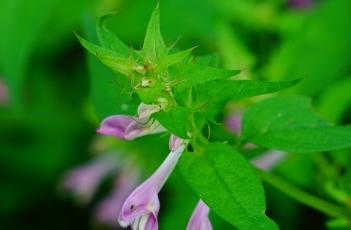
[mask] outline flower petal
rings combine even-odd
[[[212,225],[208,217],[209,211],[210,210],[208,206],[201,200],[200,199],[195,209],[194,210],[187,226],[187,230],[213,230]]]
[[[99,129],[97,129],[97,132],[104,135],[108,135],[117,137],[122,139],[126,139],[125,135],[127,127],[128,127],[133,124],[137,123],[133,117],[132,116],[120,115],[113,115],[115,116],[110,116],[106,118],[102,121]]]

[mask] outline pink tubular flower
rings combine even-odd
[[[192,214],[188,224],[186,230],[212,230],[213,228],[208,216],[210,210],[208,206],[201,200],[200,199],[197,205]]]
[[[106,176],[110,173],[114,171],[118,166],[117,159],[113,156],[109,155],[107,156],[103,156],[95,160],[90,163],[74,169],[70,171],[65,175],[61,184],[62,189],[71,192],[79,202],[85,204],[90,202],[102,180]]]
[[[147,135],[154,134],[166,131],[164,127],[157,121],[153,120],[150,120],[151,115],[156,112],[160,111],[160,106],[156,105],[149,105],[141,103],[138,109],[138,117],[131,116],[125,115],[116,115],[110,116],[104,119],[101,124],[97,131],[99,134],[114,136],[123,139],[128,140],[132,140],[139,137]]]
[[[264,153],[263,154],[252,159],[251,158],[251,163],[257,167],[263,170],[268,171],[272,169],[277,165],[284,159],[286,158],[287,154],[286,152],[280,151],[271,150]]]
[[[160,202],[159,204],[158,194],[169,176],[175,167],[178,160],[187,145],[187,141],[177,138],[172,135],[170,139],[170,147],[171,151],[165,160],[155,172],[155,173],[139,186],[131,193],[124,203],[119,216],[119,222],[122,227],[131,226],[132,230],[158,230],[158,224],[157,217],[160,207]]]
[[[117,221],[118,217],[118,213],[119,213],[125,200],[128,196],[135,188],[137,184],[139,173],[135,170],[127,169],[123,169],[120,173],[116,180],[115,186],[114,186],[113,190],[109,196],[99,203],[99,204],[95,212],[97,222],[113,227],[117,227],[118,225]]]

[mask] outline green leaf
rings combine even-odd
[[[175,86],[175,90],[182,91],[193,86],[206,83],[212,81],[220,79],[225,79],[233,76],[239,73],[241,70],[229,70],[221,69],[213,67],[194,64],[184,64],[170,68],[170,75],[171,81],[173,81]]]
[[[88,55],[87,63],[88,63],[90,86],[90,91],[89,99],[93,106],[98,121],[102,120],[108,116],[116,114],[134,114],[137,109],[137,105],[139,101],[134,102],[128,93],[131,89],[126,87],[130,87],[130,84],[127,78],[123,77],[118,73],[114,73],[101,63],[98,59],[91,55]],[[87,18],[84,22],[84,26],[86,37],[95,42],[97,39],[94,29],[95,29],[95,25],[93,21]]]
[[[185,50],[172,54],[166,56],[162,59],[160,65],[163,67],[161,68],[165,68],[165,69],[169,67],[182,61],[189,56],[194,48],[190,48],[190,49]]]
[[[264,214],[266,209],[264,192],[263,187],[251,165],[246,160],[243,156],[228,145],[221,143],[212,143],[204,148],[203,154],[191,153],[184,153],[179,163],[181,171],[185,179],[189,184],[213,211],[218,215],[239,229],[245,230],[260,229],[278,229],[276,224]]]
[[[97,33],[97,34],[100,44],[105,48],[109,50],[111,50],[123,57],[128,57],[132,54],[132,50],[125,44],[114,34],[110,30],[106,28],[105,24],[106,20],[112,16],[111,14],[103,16],[98,20],[98,22],[96,27]]]
[[[130,58],[125,58],[119,55],[112,51],[96,45],[86,40],[78,35],[76,35],[79,41],[88,51],[94,55],[104,64],[113,70],[113,71],[121,73],[127,76],[131,75],[130,74],[134,69],[136,65],[136,61]]]
[[[178,107],[180,106],[172,108],[169,112],[168,110],[167,112],[162,111],[155,114],[154,115],[155,118],[170,132],[178,136],[179,137],[187,139],[188,138],[187,131],[187,126],[190,113],[190,111],[183,107]]]
[[[158,58],[163,56],[166,54],[167,50],[163,39],[160,30],[160,15],[159,4],[157,4],[157,5],[153,12],[148,25],[144,41],[142,50],[142,54],[147,61],[150,62],[155,62]]]
[[[195,60],[197,64],[207,66],[218,67],[220,62],[220,59],[218,55],[216,54],[208,54],[210,55],[197,56]]]
[[[274,97],[256,104],[246,111],[243,118],[242,139],[264,147],[294,152],[315,152],[332,150],[344,148],[351,146],[351,127],[336,127],[329,124],[317,116],[313,111],[309,99],[304,97]]]
[[[221,110],[226,103],[231,100],[236,100],[249,97],[276,92],[290,87],[300,82],[301,79],[294,80],[277,82],[252,81],[248,80],[235,80],[215,81],[199,86],[196,93],[198,100],[200,104],[207,104],[208,106],[203,108],[202,112],[203,112],[209,120],[213,119],[217,113]]]

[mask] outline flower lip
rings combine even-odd
[[[157,121],[151,118],[151,114],[152,114],[160,110],[160,106],[155,104],[148,105],[141,103],[138,109],[138,117],[131,116],[125,115],[116,115],[110,116],[104,119],[101,123],[100,128],[97,129],[97,133],[105,135],[115,136],[115,137],[126,140],[131,140],[145,135],[154,134],[166,131],[166,129]]]
[[[145,181],[134,190],[129,196],[124,203],[119,216],[119,222],[121,226],[126,227],[131,225],[133,229],[148,229],[153,230],[158,229],[157,222],[157,216],[159,211],[160,205],[158,197],[158,194],[164,184],[176,165],[182,153],[188,142],[187,140],[184,140],[174,136],[170,137],[170,143],[176,143],[171,149],[171,151],[163,162],[157,170]],[[147,222],[145,219],[145,215],[148,216]]]
[[[108,117],[103,120],[100,126],[101,127],[97,129],[97,132],[104,135],[108,135],[115,136],[120,138],[125,139],[125,130],[130,126],[136,124],[136,121],[132,118],[134,117],[123,115],[114,115]]]

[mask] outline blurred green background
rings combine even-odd
[[[96,18],[110,12],[117,13],[106,23],[125,43],[137,49],[141,47],[148,20],[157,1],[145,0],[0,0],[0,212],[0,229],[36,229],[109,229],[93,223],[93,208],[99,198],[105,195],[103,191],[87,206],[77,205],[58,191],[58,184],[64,173],[71,168],[85,162],[93,156],[91,145],[98,122],[94,109],[96,102],[93,93],[95,76],[104,77],[113,74],[85,52],[74,36],[74,32],[94,38]],[[176,41],[176,47],[182,49],[199,45],[193,52],[197,55],[218,54],[222,68],[244,69],[239,78],[245,79],[278,80],[305,77],[304,81],[284,94],[301,94],[311,96],[315,108],[323,117],[336,124],[351,124],[351,0],[312,0],[300,5],[304,1],[265,0],[160,0],[161,14],[161,29],[167,45],[172,45]],[[303,155],[293,154],[275,172],[309,192],[333,200],[333,193],[329,194],[324,187],[328,181],[349,195],[351,190],[350,165],[350,150],[323,154]],[[316,211],[300,205],[267,185],[268,214],[284,229],[327,229],[325,222],[329,219]],[[162,207],[160,217],[160,229],[183,229],[196,202],[196,198],[176,171],[166,188],[161,194]],[[139,145],[146,160],[140,160],[144,171],[150,173],[165,156],[160,148],[152,148],[151,144],[159,139],[141,139]],[[213,216],[215,229],[231,229],[228,225]],[[161,145],[167,148],[166,138],[161,138]]]

